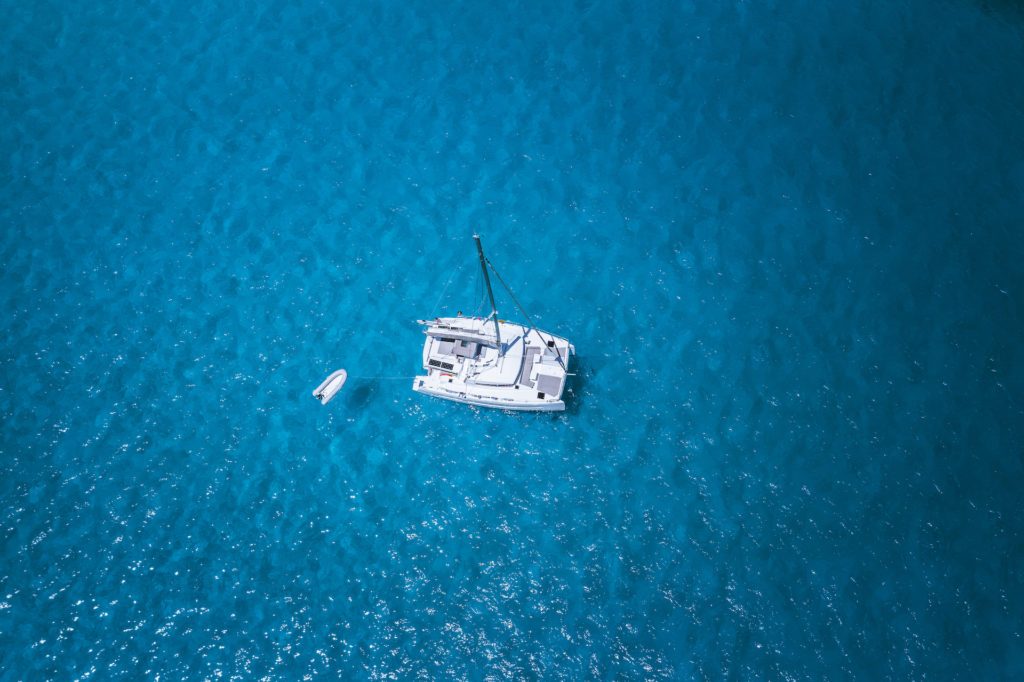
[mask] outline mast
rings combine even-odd
[[[503,348],[500,337],[498,319],[498,315],[487,269],[487,265],[479,235],[474,235],[473,237],[476,243],[486,286],[492,309],[492,318],[494,322],[496,338],[498,345],[499,356],[503,355]]]

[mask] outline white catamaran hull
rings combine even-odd
[[[544,403],[528,402],[520,403],[465,393],[457,393],[443,389],[426,386],[417,386],[414,383],[413,390],[426,395],[472,405],[519,411],[565,411],[565,401],[559,400],[545,401]]]
[[[425,326],[426,340],[423,353],[423,366],[428,374],[414,378],[412,389],[426,395],[479,406],[519,411],[561,411],[566,408],[562,396],[568,374],[567,365],[575,349],[566,339],[519,324],[500,321],[501,353],[494,332],[495,321],[487,318],[451,317],[419,322]]]

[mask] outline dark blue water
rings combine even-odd
[[[4,322],[0,361],[0,678],[473,679],[1014,679],[1024,674],[1024,404],[1024,238],[1024,14],[1012,3],[966,0],[875,2],[560,3],[265,2],[238,9],[221,4],[5,2],[0,62],[0,313]],[[418,371],[422,339],[414,319],[478,306],[472,233],[540,327],[571,337],[580,355],[567,413],[551,416],[484,411],[414,395],[406,378]],[[354,377],[326,408],[309,392],[338,366]]]

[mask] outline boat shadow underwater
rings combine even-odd
[[[345,392],[344,405],[347,408],[368,408],[373,402],[375,397],[380,391],[380,387],[379,382],[371,379],[358,379],[353,381],[349,384],[350,388]]]

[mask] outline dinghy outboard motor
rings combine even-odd
[[[339,391],[347,380],[347,371],[343,369],[339,369],[328,376],[320,386],[313,391],[313,397],[321,401],[322,404],[327,404]]]

